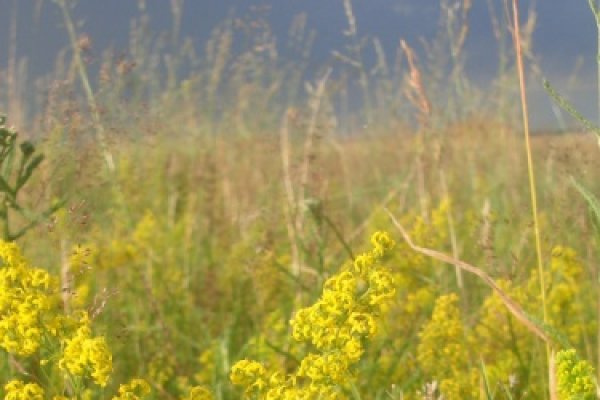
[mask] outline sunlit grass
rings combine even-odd
[[[7,399],[440,399],[595,398],[600,356],[597,215],[587,213],[600,186],[596,138],[581,134],[532,135],[527,160],[518,120],[516,73],[503,32],[496,31],[502,65],[488,93],[477,89],[465,74],[464,44],[471,2],[463,1],[441,26],[441,33],[422,60],[415,55],[419,43],[403,43],[393,64],[376,41],[363,41],[349,0],[340,11],[348,17],[349,46],[334,53],[335,63],[308,75],[312,35],[301,15],[290,28],[291,61],[274,51],[277,42],[262,14],[222,22],[199,56],[185,39],[168,46],[143,34],[150,24],[143,8],[133,25],[127,57],[106,52],[92,66],[85,63],[89,45],[64,3],[62,8],[73,57],[61,55],[42,106],[23,101],[22,92],[34,89],[11,68],[0,83],[0,104],[21,133],[0,171],[10,185],[17,185],[28,164],[20,168],[22,136],[31,136],[44,159],[15,193],[0,186],[5,241],[0,244],[0,393]],[[521,44],[528,47],[534,27],[532,16],[521,32]],[[375,50],[377,65],[369,65],[363,53]],[[537,191],[535,221],[531,212],[531,188]]]

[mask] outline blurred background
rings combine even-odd
[[[91,70],[98,70],[104,51],[111,51],[114,57],[132,58],[131,29],[143,23],[144,40],[152,42],[156,49],[172,52],[188,40],[200,60],[205,59],[204,51],[215,31],[230,21],[260,21],[269,25],[258,29],[268,30],[272,35],[273,49],[281,61],[299,61],[300,54],[290,45],[290,31],[301,19],[306,36],[303,77],[315,80],[325,66],[339,66],[345,63],[335,55],[358,38],[362,42],[362,62],[371,69],[377,65],[377,44],[392,64],[398,51],[400,38],[406,40],[415,50],[423,62],[434,56],[439,64],[444,64],[439,53],[435,55],[433,45],[454,34],[445,21],[462,18],[460,5],[452,1],[389,0],[355,1],[352,5],[357,30],[355,39],[348,36],[348,20],[341,0],[228,1],[134,1],[107,0],[102,2],[84,1],[72,3],[72,18],[77,24],[79,34],[88,36],[91,46],[88,63]],[[543,75],[567,94],[586,115],[595,114],[595,91],[589,83],[595,81],[595,22],[586,1],[521,1],[524,21],[529,15],[535,24],[531,40],[531,58],[539,69],[530,79],[533,123],[537,129],[564,129],[571,123],[563,121],[558,110],[552,110],[551,103],[539,84]],[[59,7],[51,0],[0,0],[0,68],[7,68],[10,62],[26,62],[28,82],[52,74],[59,54],[69,48],[68,35]],[[469,32],[460,51],[464,53],[464,71],[471,84],[483,91],[489,90],[499,73],[499,48],[507,45],[505,57],[512,57],[507,35],[507,9],[504,0],[473,1],[465,17]],[[237,32],[230,49],[234,54],[244,52],[249,43],[240,32],[251,28],[239,25],[231,27]],[[451,61],[438,67],[450,70]],[[180,74],[190,73],[180,66]]]

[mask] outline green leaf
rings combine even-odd
[[[15,196],[15,192],[14,191],[2,176],[0,176],[0,192],[3,192],[7,194],[11,197],[13,197]]]
[[[42,153],[33,158],[25,168],[24,173],[18,177],[17,184],[15,190],[17,191],[24,186],[31,176],[33,172],[39,165],[43,161],[44,157]]]
[[[29,141],[25,141],[20,144],[20,148],[24,158],[27,159],[35,152],[35,146]]]
[[[600,202],[596,196],[587,189],[580,184],[571,176],[571,181],[575,188],[576,188],[587,203],[590,209],[596,220],[596,222],[600,227]]]
[[[600,128],[598,127],[585,117],[578,111],[575,108],[568,100],[558,93],[556,89],[545,79],[543,83],[545,89],[557,104],[559,106],[582,124],[587,130],[592,132],[596,134],[600,139]]]
[[[66,204],[66,200],[62,200],[30,220],[30,222],[19,230],[14,234],[9,234],[9,237],[7,239],[12,241],[18,239],[31,229],[36,226],[44,220],[48,218]]]
[[[486,367],[484,362],[482,358],[480,361],[480,368],[483,379],[484,386],[486,399],[489,400],[493,400],[494,398],[492,391],[490,387],[489,380]]]

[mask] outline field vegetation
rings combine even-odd
[[[309,67],[314,34],[306,28],[306,16],[297,16],[286,38],[274,38],[263,9],[222,21],[201,53],[177,32],[181,16],[173,0],[173,32],[153,33],[144,7],[132,23],[130,45],[125,55],[96,49],[65,0],[52,4],[63,13],[67,49],[58,55],[53,75],[33,81],[27,75],[27,61],[11,58],[0,74],[0,107],[8,117],[0,123],[0,260],[0,394],[6,399],[380,399],[596,399],[600,364],[600,202],[600,157],[594,133],[529,134],[523,111],[528,80],[540,80],[543,74],[530,41],[536,23],[533,10],[517,24],[491,5],[499,56],[497,78],[483,91],[464,73],[471,1],[441,0],[440,35],[424,44],[399,41],[397,54],[385,54],[377,38],[363,38],[349,0],[341,2],[348,21],[348,46],[333,53],[313,75]],[[581,119],[550,85],[548,95]],[[285,46],[290,56],[279,57],[279,46]]]

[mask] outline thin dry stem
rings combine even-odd
[[[418,186],[417,186],[422,217],[427,221],[428,217],[427,207],[428,203],[427,194],[425,187],[424,154],[424,140],[423,136],[425,131],[430,124],[431,108],[431,104],[425,92],[421,77],[421,73],[416,64],[416,57],[412,48],[402,39],[400,45],[407,58],[410,73],[408,81],[408,87],[405,91],[406,96],[419,112],[419,124],[418,147],[416,157]]]
[[[65,0],[56,0],[57,4],[60,6],[71,44],[75,62],[79,75],[95,125],[98,140],[107,166],[111,172],[115,172],[115,164],[112,154],[108,149],[105,137],[104,127],[101,120],[96,101],[82,56],[81,50],[73,22]]]
[[[283,178],[286,196],[287,200],[285,210],[287,225],[288,236],[290,241],[292,257],[292,272],[295,276],[299,276],[300,264],[297,237],[297,233],[295,227],[295,218],[296,200],[292,178],[290,168],[290,158],[289,127],[288,122],[289,116],[289,112],[283,119],[282,126],[280,132],[280,138],[282,165]]]
[[[13,1],[9,30],[9,38],[7,75],[8,97],[8,111],[11,116],[12,123],[17,126],[21,126],[23,119],[22,110],[24,105],[20,103],[19,88],[19,83],[17,55],[17,33],[18,29],[17,24],[18,19],[17,10],[17,2]]]
[[[61,285],[61,295],[63,304],[63,308],[66,314],[69,314],[71,310],[72,284],[71,269],[71,264],[69,254],[69,247],[70,247],[68,239],[64,238],[60,239],[61,261],[61,267],[60,271]]]
[[[412,48],[403,39],[399,42],[401,47],[406,56],[409,66],[410,73],[408,82],[409,86],[405,93],[410,102],[419,110],[419,121],[422,127],[428,126],[428,124],[431,112],[431,104],[426,94],[422,80],[420,71],[416,64],[416,57]]]
[[[436,260],[455,266],[478,277],[496,293],[513,316],[523,324],[527,329],[546,343],[551,344],[551,338],[536,324],[531,320],[521,306],[512,299],[505,291],[501,289],[489,275],[481,269],[471,265],[465,262],[438,251],[422,247],[415,245],[405,229],[387,208],[385,209],[394,225],[399,231],[405,241],[411,249]]]
[[[540,232],[537,209],[537,197],[535,185],[535,179],[531,148],[529,130],[529,117],[523,60],[523,54],[520,29],[518,0],[513,0],[512,5],[513,17],[514,41],[517,60],[517,69],[519,80],[520,95],[523,118],[523,123],[527,160],[528,172],[531,200],[538,271],[544,323],[547,323],[548,319],[547,305],[545,289],[544,269],[543,265]],[[550,399],[554,400],[558,398],[555,377],[553,371],[553,359],[550,345],[547,341],[546,346],[549,380]]]

